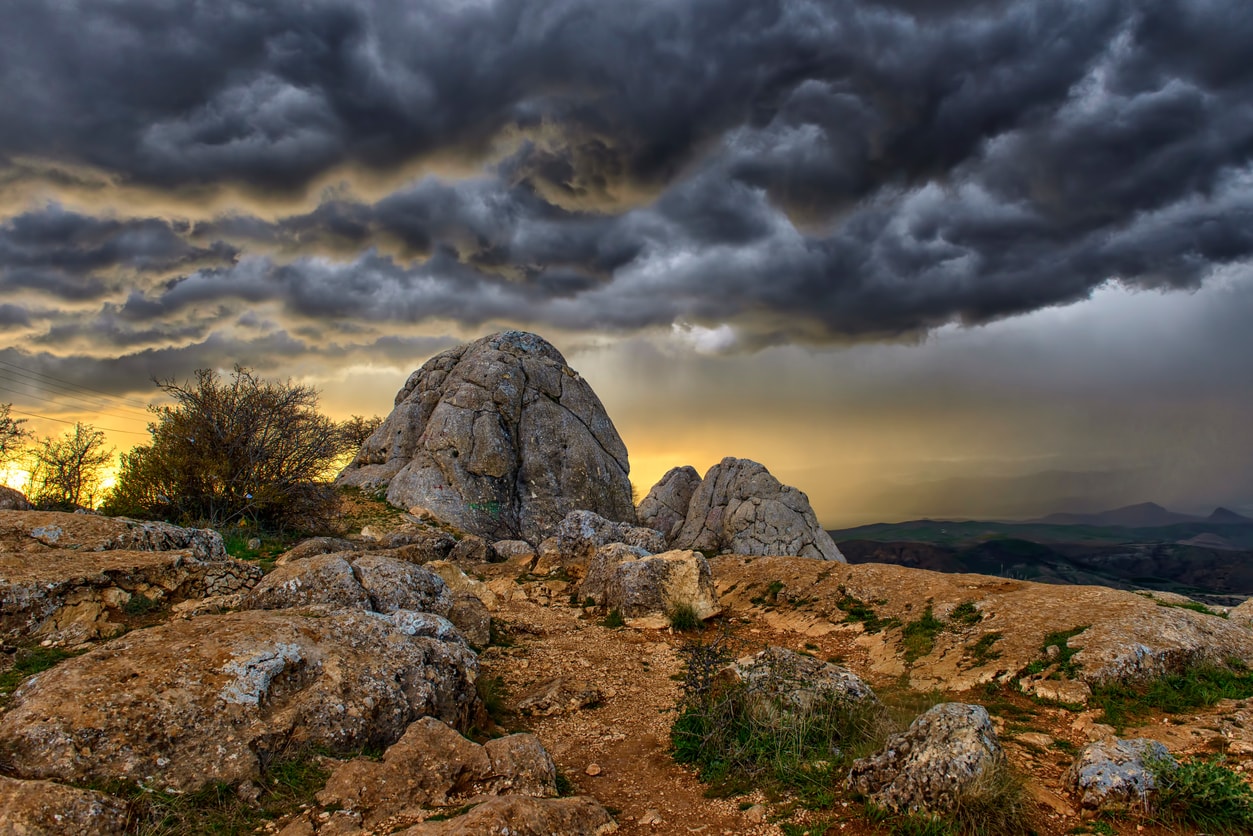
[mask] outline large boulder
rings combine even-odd
[[[538,797],[556,797],[556,766],[537,738],[529,734],[514,734],[477,745],[437,719],[427,717],[413,723],[400,740],[387,749],[380,761],[359,757],[336,767],[317,799],[322,804],[360,813],[366,827],[374,827],[392,816],[420,811],[431,806],[459,806],[476,797],[510,793]]]
[[[641,502],[636,510],[640,524],[661,532],[670,543],[684,526],[692,497],[702,481],[697,471],[690,464],[669,470]]]
[[[879,752],[854,763],[848,779],[849,787],[879,805],[892,811],[944,813],[951,812],[965,795],[975,791],[990,770],[1001,767],[1004,756],[987,711],[980,705],[945,703],[934,707],[918,717],[906,731],[890,738]]]
[[[551,344],[533,334],[508,330],[441,353],[414,372],[396,397],[394,410],[365,443],[353,461],[338,477],[338,483],[370,489],[386,488],[388,502],[403,508],[419,506],[455,527],[493,540],[507,538],[539,542],[572,510],[588,509],[614,520],[634,521],[627,451],[597,396]]]
[[[708,619],[721,612],[709,565],[704,556],[689,550],[679,550],[650,555],[630,546],[614,543],[599,548],[589,567],[587,576],[579,588],[578,596],[606,609],[616,609],[632,627],[655,628],[665,627],[676,607],[690,606],[700,620]]]
[[[1064,778],[1070,789],[1076,793],[1085,808],[1112,810],[1146,809],[1150,806],[1151,796],[1157,790],[1154,762],[1173,768],[1176,762],[1161,742],[1142,738],[1126,740],[1113,738],[1090,743],[1081,750]]]
[[[312,608],[299,610],[249,611],[180,620],[129,634],[32,677],[14,693],[9,710],[0,721],[0,745],[9,768],[20,777],[81,783],[129,779],[159,788],[192,790],[215,781],[231,783],[256,778],[273,758],[314,746],[345,753],[397,741],[412,721],[430,715],[458,727],[466,727],[480,710],[476,692],[477,658],[462,642],[415,636],[400,627],[402,612],[390,615]]]
[[[844,557],[824,529],[820,526],[805,494],[794,488],[782,485],[760,463],[729,457],[711,468],[693,493],[683,525],[670,544],[671,548],[751,555],[790,555],[845,562]]]

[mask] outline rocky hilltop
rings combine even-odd
[[[0,512],[0,834],[257,833],[297,836],[404,834],[843,834],[940,833],[950,818],[981,809],[986,833],[1153,832],[1162,776],[1197,757],[1223,754],[1227,793],[1253,773],[1253,601],[1227,611],[1168,594],[1043,584],[874,564],[846,565],[799,490],[782,485],[757,462],[727,457],[702,477],[688,466],[668,472],[636,510],[630,506],[625,450],[592,392],[539,337],[510,331],[437,356],[411,377],[389,418],[341,477],[342,484],[382,490],[393,505],[349,490],[345,501],[370,511],[370,524],[299,542],[267,563],[230,558],[217,532],[84,514]],[[798,783],[780,786],[775,769],[753,781],[725,784],[690,755],[690,722],[712,720],[699,737],[708,741],[747,716],[759,728],[781,728],[807,712],[856,718],[856,728],[879,735],[860,749],[843,739],[798,765]],[[1225,698],[1162,709],[1131,702],[1177,682],[1223,682]],[[691,713],[728,693],[743,715]]]
[[[420,507],[463,530],[482,536],[538,542],[550,534],[568,512],[585,508],[613,520],[634,521],[627,450],[596,394],[551,344],[532,333],[507,331],[443,352],[414,372],[395,398],[395,408],[338,478],[338,484],[385,491],[388,501],[401,508]]]

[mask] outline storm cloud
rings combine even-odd
[[[389,326],[451,322],[472,330],[489,322],[621,334],[674,327],[720,329],[719,350],[918,338],[949,323],[974,325],[1082,300],[1107,283],[1162,290],[1195,289],[1220,269],[1247,264],[1253,250],[1253,9],[1244,0],[1035,0],[1020,2],[670,0],[611,5],[594,0],[379,1],[227,0],[214,3],[91,2],[19,3],[0,32],[0,163],[14,173],[88,171],[103,182],[86,206],[62,208],[74,185],[49,174],[41,185],[46,198],[0,222],[0,283],[4,328],[46,345],[92,344],[145,352],[235,338],[241,316],[261,305],[275,318],[272,333],[298,333],[312,323],[388,336]],[[183,197],[183,213],[138,212],[109,191]],[[392,178],[381,195],[364,197],[355,177]],[[34,317],[52,298],[68,305],[57,317]],[[231,194],[247,194],[250,208],[220,209]]]

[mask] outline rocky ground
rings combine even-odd
[[[1153,675],[1181,660],[1253,661],[1253,629],[1245,606],[1227,618],[1183,606],[1187,601],[1092,587],[1063,588],[989,577],[800,558],[724,555],[708,561],[722,614],[699,632],[607,625],[605,609],[585,605],[579,576],[652,560],[619,541],[643,537],[639,529],[571,515],[565,545],[498,544],[415,525],[405,515],[353,494],[346,513],[368,535],[310,540],[281,555],[264,580],[256,563],[231,560],[212,533],[82,515],[0,512],[1,603],[10,635],[0,666],[9,687],[0,690],[0,821],[21,821],[0,833],[134,833],[132,796],[83,789],[158,782],[176,792],[193,792],[207,776],[228,782],[246,805],[267,767],[296,741],[315,745],[320,775],[269,822],[253,817],[237,829],[301,836],[491,832],[594,833],[614,825],[621,834],[888,834],[846,790],[826,809],[814,811],[758,789],[720,799],[671,756],[669,734],[682,693],[683,645],[723,632],[744,654],[774,645],[844,666],[871,684],[901,727],[939,701],[984,705],[1012,768],[1026,779],[1032,825],[1039,834],[1174,832],[1134,816],[1106,820],[1084,810],[1065,777],[1080,748],[1114,733],[1097,711],[1074,706],[1104,681],[1132,674]],[[1153,714],[1117,734],[1157,740],[1176,756],[1221,754],[1246,781],[1253,777],[1253,700],[1229,701],[1185,715]],[[18,664],[32,652],[58,653],[50,670],[24,677]],[[907,639],[911,622],[934,625]],[[467,684],[477,677],[483,707]],[[475,659],[461,635],[481,647]]]

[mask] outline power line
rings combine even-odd
[[[0,360],[0,366],[6,366],[39,378],[44,378],[77,389],[90,392],[137,406],[142,409],[147,409],[148,404],[133,399],[120,396],[72,382],[9,362],[4,360]]]
[[[72,425],[79,423],[62,419],[37,414],[10,408],[10,411],[20,415]],[[103,427],[94,427],[94,429],[110,432],[145,436],[149,433],[132,431]]]
[[[98,412],[129,420],[140,418],[147,420],[151,416],[123,407],[115,407],[107,402],[94,396],[83,396],[68,392],[53,391],[49,388],[49,393],[60,398],[70,398],[81,401]],[[38,391],[34,393],[24,393],[11,389],[6,390],[17,394],[21,394],[41,400],[56,400],[42,394],[42,387],[46,385],[50,387],[56,384],[44,384],[37,381],[33,382],[7,377],[11,372],[0,368],[0,381],[19,386],[36,388]],[[121,410],[118,412],[110,412],[111,409]],[[130,414],[120,414],[124,412]]]

